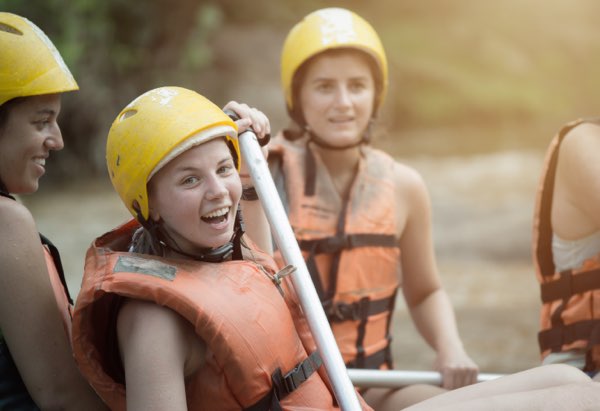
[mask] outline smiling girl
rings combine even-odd
[[[79,373],[73,360],[69,341],[71,304],[57,249],[44,237],[39,234],[33,217],[28,209],[12,195],[33,194],[38,190],[40,178],[46,173],[46,161],[53,152],[63,149],[64,144],[57,120],[61,109],[61,93],[79,89],[77,84],[55,47],[40,29],[27,19],[10,13],[0,12],[0,353],[0,410],[36,410],[40,409],[85,410],[106,409]]]
[[[244,196],[240,178],[240,155],[237,139],[238,128],[242,131],[250,125],[264,134],[269,130],[268,120],[261,113],[242,105],[230,104],[225,108],[234,110],[242,119],[237,125],[216,106],[195,92],[177,87],[164,87],[146,92],[124,109],[112,125],[107,142],[107,164],[112,184],[135,219],[97,239],[88,252],[83,284],[74,314],[73,341],[76,357],[83,372],[97,391],[113,410],[225,410],[338,409],[318,354],[288,277],[282,279],[273,260],[250,240],[270,246],[269,230],[255,230],[268,235],[245,234],[240,204],[243,199],[243,217],[258,226],[267,224],[259,201]]]

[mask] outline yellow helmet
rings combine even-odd
[[[281,59],[281,82],[284,92],[288,111],[292,113],[294,100],[292,85],[295,75],[300,66],[310,58],[326,50],[338,48],[353,48],[365,52],[374,59],[380,71],[379,93],[375,100],[375,113],[382,103],[388,86],[388,72],[386,55],[378,35],[369,23],[353,12],[342,8],[326,8],[312,12],[306,16],[290,30],[284,44]]]
[[[35,24],[23,17],[0,11],[0,105],[13,98],[37,95],[58,93],[79,89],[77,84],[56,48],[48,38]]]
[[[107,140],[106,153],[107,166],[112,184],[131,214],[142,222],[149,218],[147,183],[154,174],[170,161],[185,151],[195,146],[219,137],[225,137],[234,150],[239,172],[240,155],[237,137],[237,125],[217,106],[196,92],[181,87],[161,87],[147,92],[135,99],[120,112],[110,128]]]

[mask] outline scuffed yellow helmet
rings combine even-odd
[[[0,106],[12,98],[64,92],[79,89],[77,84],[56,48],[48,38],[37,26],[27,19],[11,13],[0,12]]]
[[[195,146],[219,137],[225,137],[234,149],[239,172],[240,155],[237,137],[237,125],[217,106],[196,92],[181,87],[161,87],[147,92],[135,99],[120,112],[110,128],[107,140],[106,153],[107,167],[112,184],[131,214],[142,222],[148,219],[149,212],[148,203],[147,183],[154,174],[170,161],[185,151]]]
[[[284,44],[281,57],[281,82],[284,92],[288,111],[292,113],[294,100],[292,85],[294,76],[301,65],[310,58],[326,50],[338,48],[352,48],[365,52],[374,59],[380,71],[380,83],[378,89],[380,91],[375,100],[375,114],[383,102],[388,86],[388,72],[386,55],[378,35],[370,24],[352,11],[341,8],[325,8],[312,12],[306,16],[290,30]]]

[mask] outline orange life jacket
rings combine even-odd
[[[60,258],[57,248],[45,237],[40,234],[42,242],[46,264],[57,304],[62,318],[65,331],[70,341],[71,337],[71,326],[73,306],[73,302],[70,296],[64,275]]]
[[[119,358],[115,326],[119,302],[123,297],[147,300],[171,308],[192,324],[196,333],[208,345],[206,363],[185,382],[189,410],[262,410],[337,409],[330,388],[317,370],[322,362],[316,353],[308,355],[301,338],[308,338],[305,330],[297,330],[293,316],[300,311],[290,311],[287,305],[296,306],[295,296],[286,279],[276,286],[271,277],[275,273],[273,260],[255,250],[261,264],[247,261],[234,261],[211,263],[188,260],[174,260],[125,252],[134,231],[138,226],[134,220],[96,239],[88,251],[83,282],[76,304],[73,321],[73,344],[75,357],[83,374],[112,410],[125,410],[125,393],[123,369]]]
[[[320,157],[305,144],[292,143],[279,136],[271,142],[269,157],[274,174],[283,173],[284,187],[278,187],[298,243],[302,251],[314,284],[328,317],[340,351],[347,366],[354,368],[392,368],[390,327],[397,291],[400,285],[400,250],[398,245],[394,174],[394,160],[383,152],[364,146],[358,169],[347,199],[340,198]]]
[[[533,232],[533,256],[537,279],[541,286],[541,298],[543,305],[541,311],[541,330],[538,335],[538,341],[543,358],[551,352],[561,352],[573,349],[587,349],[586,370],[600,370],[600,249],[598,255],[585,261],[581,267],[556,273],[552,250],[552,236],[551,215],[556,169],[560,145],[564,137],[575,127],[590,120],[579,119],[568,124],[553,139],[546,154],[541,181],[537,193]]]

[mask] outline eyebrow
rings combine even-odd
[[[191,165],[193,166],[184,166],[179,168],[178,166],[177,170],[179,172],[184,172],[196,170],[198,167]],[[218,161],[217,165],[219,166],[229,161],[233,161],[232,157],[226,157]]]
[[[331,81],[335,81],[337,80],[332,77],[316,77],[310,81],[314,82]],[[359,75],[351,77],[350,76],[349,80],[368,80],[369,76],[367,75]]]
[[[40,114],[55,115],[56,113],[56,111],[52,109],[41,109],[36,111],[36,114]]]

